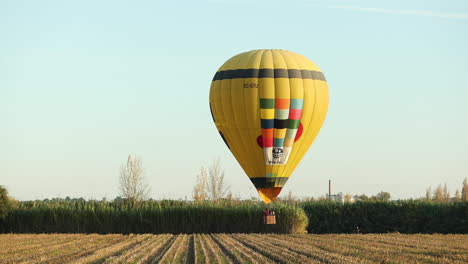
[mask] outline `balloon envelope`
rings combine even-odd
[[[324,121],[328,107],[328,87],[324,76],[320,69],[312,61],[301,55],[283,50],[253,50],[232,57],[221,66],[214,76],[210,91],[210,107],[215,124],[221,136],[256,188],[265,204],[271,203],[279,194],[294,170],[316,137]]]

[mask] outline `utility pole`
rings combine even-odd
[[[328,191],[329,195],[329,199],[331,199],[332,192],[331,191],[331,181],[329,178],[329,193]]]

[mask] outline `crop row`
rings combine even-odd
[[[343,234],[327,235],[290,235],[268,234],[182,234],[178,235],[166,234],[155,235],[151,234],[109,235],[85,234],[0,234],[0,263],[456,263],[468,263],[468,235],[405,235],[396,233],[390,234],[347,235]]]

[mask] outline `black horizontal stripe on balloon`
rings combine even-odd
[[[250,178],[250,179],[256,188],[274,188],[283,187],[286,183],[288,179],[288,177],[257,177],[255,178]]]
[[[274,119],[274,128],[277,129],[284,129],[288,127],[288,121],[290,120],[286,119],[284,120],[278,119]]]
[[[306,79],[319,80],[326,81],[325,77],[322,72],[318,71],[309,70],[289,69],[271,69],[267,68],[257,69],[251,68],[249,69],[244,69],[230,70],[220,71],[215,74],[213,81],[220,80],[230,79],[245,78],[295,78]]]

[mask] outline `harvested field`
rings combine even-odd
[[[418,234],[414,235],[398,234],[366,234],[352,235],[346,234],[312,235],[244,234],[184,234],[178,235],[164,234],[154,235],[150,234],[128,235],[113,234],[109,235],[87,234],[0,234],[0,263],[462,263],[468,263],[468,235],[437,235]]]

